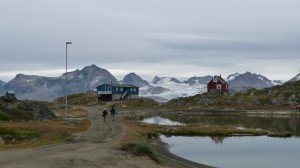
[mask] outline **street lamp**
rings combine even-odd
[[[65,89],[66,93],[65,98],[65,121],[68,121],[68,115],[67,117],[68,110],[68,106],[67,108],[68,102],[67,101],[67,97],[68,91],[67,93],[68,88],[68,84],[67,73],[67,48],[68,44],[72,44],[72,42],[66,42],[66,76],[65,74],[66,78],[66,84]]]

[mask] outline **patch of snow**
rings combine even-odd
[[[179,97],[183,97],[192,96],[198,94],[200,94],[206,92],[207,88],[207,86],[203,84],[198,84],[192,85],[181,83],[176,83],[166,79],[165,78],[164,83],[155,84],[151,85],[154,87],[158,87],[159,86],[169,90],[159,94],[152,95],[151,93],[147,92],[147,88],[148,89],[150,88],[147,86],[140,87],[140,96],[145,97],[157,96],[160,97],[164,98],[168,100],[174,99]]]
[[[167,77],[162,77],[164,78],[159,78],[161,79],[155,82],[158,84],[171,84],[175,82],[171,81],[171,78]]]
[[[236,74],[229,75],[227,79],[227,81],[229,81],[234,80],[238,75],[239,77],[240,73],[234,73]]]
[[[264,82],[269,85],[274,85],[272,81],[270,81],[266,78],[260,75],[257,77]]]
[[[270,82],[274,85],[282,85],[283,82],[279,81],[272,81]]]
[[[91,82],[91,86],[94,86],[98,81],[99,83],[99,79],[95,79],[97,80]]]

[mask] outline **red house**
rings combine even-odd
[[[224,93],[228,93],[228,83],[220,76],[222,75],[218,76],[217,75],[215,76],[214,76],[212,80],[207,84],[207,92],[210,93],[216,93],[220,95],[223,95]]]

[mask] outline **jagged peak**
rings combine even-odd
[[[138,86],[147,86],[150,84],[145,80],[144,80],[139,76],[133,72],[128,74],[123,78],[122,83],[125,84],[130,84]]]
[[[127,76],[139,76],[134,72],[132,72],[126,75]]]
[[[89,66],[85,66],[82,70],[91,69],[102,69],[100,68],[94,64],[93,64]]]

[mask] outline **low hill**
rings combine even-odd
[[[70,95],[67,97],[68,99],[68,105],[94,105],[99,104],[97,96],[97,94],[92,92],[90,93],[83,93]],[[54,103],[59,104],[60,104],[64,105],[66,100],[67,99],[64,97],[60,97],[54,101]]]
[[[38,119],[39,120],[55,118],[55,116],[47,107],[51,104],[47,102],[29,101],[24,101],[18,100],[14,97],[11,97],[3,96],[1,97],[0,98],[0,120],[34,120]]]
[[[246,110],[269,109],[292,109],[293,106],[300,104],[300,81],[295,81],[297,82],[292,82],[260,90],[254,89],[250,89],[246,91],[240,92],[234,95],[224,96],[214,95],[206,93],[193,96],[185,98],[180,98],[172,100],[165,104],[165,108],[196,109],[219,109],[217,108],[226,109]]]

